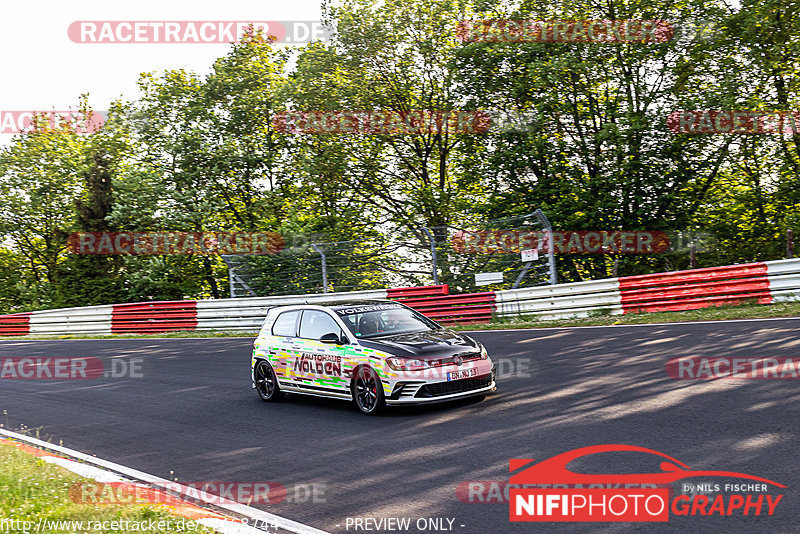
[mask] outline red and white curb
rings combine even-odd
[[[161,491],[153,488],[177,489],[186,495],[190,488],[174,482],[115,463],[78,452],[68,448],[51,444],[16,432],[0,429],[1,441],[5,441],[24,451],[39,457],[44,461],[62,467],[83,477],[103,483],[121,482],[134,484],[141,483],[141,488],[156,492]],[[329,534],[324,531],[225,498],[214,496],[213,503],[206,497],[199,495],[198,500],[246,518],[253,524],[269,525],[297,534]],[[186,501],[177,501],[173,498],[171,502],[179,504],[171,509],[170,513],[189,519],[223,534],[264,534],[265,530],[258,529],[240,522],[233,518],[212,511]],[[55,455],[49,451],[63,454],[64,456]]]

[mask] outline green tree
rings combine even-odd
[[[57,305],[65,307],[117,303],[124,301],[126,297],[123,287],[126,274],[123,268],[124,262],[120,256],[91,255],[69,255],[59,266],[56,278]],[[87,166],[83,173],[83,195],[75,201],[76,213],[75,230],[81,232],[106,232],[115,230],[108,220],[113,207],[113,193],[112,182],[114,174],[114,165],[111,154],[94,139],[88,146]]]
[[[463,95],[475,106],[528,117],[528,124],[516,131],[494,132],[485,139],[473,139],[470,162],[471,175],[495,192],[483,208],[491,218],[542,208],[556,229],[689,230],[703,202],[730,160],[731,136],[694,136],[674,134],[666,125],[671,112],[678,110],[731,108],[741,99],[736,87],[746,75],[740,72],[731,46],[679,32],[675,39],[657,43],[466,43],[458,53],[457,61]],[[557,20],[669,20],[678,30],[700,22],[722,24],[729,15],[723,3],[698,1],[665,4],[656,1],[607,3],[526,1],[510,13],[492,2],[478,18]],[[611,256],[578,257],[564,254],[559,260],[564,279],[578,280],[611,275]],[[632,274],[666,268],[668,257],[621,257],[621,274]]]
[[[13,250],[24,259],[35,302],[40,306],[48,306],[54,302],[54,293],[58,267],[64,256],[67,236],[76,227],[74,206],[81,193],[81,177],[85,167],[84,154],[86,139],[76,132],[74,123],[66,121],[56,128],[51,127],[45,117],[38,117],[33,131],[15,136],[9,145],[3,148],[0,155],[0,233],[10,241]]]

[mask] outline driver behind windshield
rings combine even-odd
[[[375,312],[371,313],[365,314],[359,319],[359,335],[370,335],[382,332],[379,312]]]
[[[385,326],[384,330],[389,332],[398,331],[418,330],[420,326],[420,323],[407,313],[402,310],[399,309],[395,310],[390,310],[386,312]]]
[[[383,310],[363,313],[357,321],[358,326],[356,335],[359,337],[372,337],[386,335],[406,334],[410,333],[428,331],[435,329],[435,326],[428,321],[422,316],[410,310],[400,308],[395,309]]]

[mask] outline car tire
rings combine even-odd
[[[370,367],[363,366],[357,369],[351,386],[353,401],[356,406],[363,414],[370,415],[375,415],[381,412],[385,408],[386,404],[383,391],[383,387],[377,372]]]
[[[269,402],[280,400],[283,396],[278,383],[277,378],[271,365],[266,360],[259,360],[253,369],[253,381],[256,387],[255,389],[262,400]]]

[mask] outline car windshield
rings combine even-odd
[[[417,312],[397,304],[379,304],[373,305],[354,306],[349,308],[343,308],[336,311],[350,331],[358,338],[362,339],[438,330],[438,325]]]

